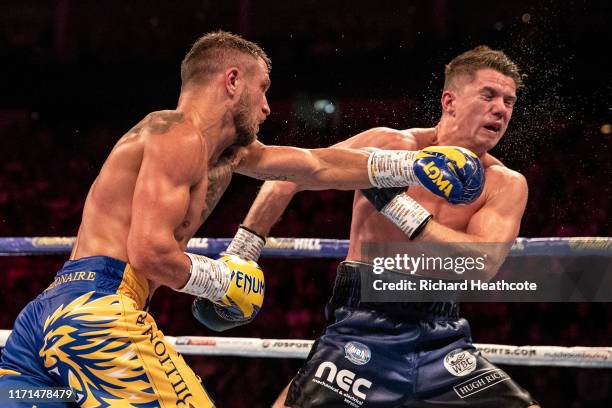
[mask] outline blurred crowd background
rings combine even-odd
[[[527,79],[508,132],[493,154],[528,178],[530,195],[520,234],[525,237],[610,236],[612,81],[609,68],[611,7],[608,1],[525,1],[507,2],[435,0],[295,2],[239,0],[162,2],[158,1],[12,0],[0,3],[0,156],[0,236],[75,236],[87,190],[116,140],[150,111],[175,108],[180,85],[179,66],[184,54],[201,34],[218,28],[238,33],[260,44],[273,60],[269,98],[272,113],[259,134],[264,143],[316,147],[328,146],[373,126],[400,128],[432,126],[438,118],[444,65],[456,55],[481,43],[502,49],[522,67]],[[462,310],[471,323],[476,343],[603,346],[612,344],[612,307],[608,304],[512,304],[465,304]],[[268,288],[265,307],[254,323],[226,334],[232,336],[314,339],[324,327],[323,307],[331,292],[337,260],[263,259]],[[220,407],[268,407],[301,365],[300,360],[187,357]],[[504,367],[546,407],[612,407],[611,370],[552,368]],[[347,238],[350,226],[351,192],[300,192],[271,236]],[[10,329],[19,310],[49,284],[66,257],[0,257],[0,328]],[[197,237],[232,237],[255,196],[260,183],[238,175]],[[213,335],[190,317],[190,297],[162,289],[154,297],[151,311],[161,329],[172,335]]]

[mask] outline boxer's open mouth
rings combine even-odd
[[[500,131],[502,126],[501,125],[500,123],[488,123],[483,126],[486,130],[492,133],[496,134]]]

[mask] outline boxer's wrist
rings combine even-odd
[[[186,285],[176,291],[190,294],[199,297],[210,299],[211,301],[218,302],[224,297],[228,290],[231,278],[231,272],[228,266],[225,262],[215,260],[199,255],[185,252],[191,261],[190,276]]]
[[[418,236],[432,217],[432,215],[413,199],[405,194],[398,194],[387,204],[380,210],[383,215],[397,226],[412,240]]]
[[[370,201],[371,204],[380,212],[388,203],[394,199],[397,195],[405,193],[406,189],[405,187],[396,187],[392,188],[381,188],[383,189],[376,188],[362,189],[360,191],[363,196]]]
[[[234,255],[246,260],[257,262],[259,258],[266,241],[264,237],[261,236],[254,231],[243,225],[240,225],[237,232],[227,248],[222,254]]]
[[[392,187],[416,186],[421,184],[413,171],[413,163],[418,152],[412,151],[379,150],[371,153],[368,159],[368,172],[370,183],[374,186],[379,188]]]

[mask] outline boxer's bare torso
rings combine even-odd
[[[172,126],[185,126],[182,114],[176,111],[162,111],[149,114],[117,142],[88,193],[78,234],[70,259],[74,259],[91,256],[107,256],[129,262],[127,243],[132,215],[135,188],[137,180],[140,175],[145,147],[148,138],[163,137]],[[227,150],[223,155],[208,162],[203,156],[203,150],[198,151],[194,149],[191,157],[184,157],[185,163],[190,162],[195,166],[195,177],[190,188],[190,195],[184,218],[174,230],[174,237],[181,250],[185,249],[189,240],[208,217],[231,181],[232,173],[237,165],[239,156],[237,148]],[[149,281],[151,294],[157,285]]]
[[[336,148],[309,150],[285,146],[266,146],[257,141],[254,132],[250,144],[239,146],[232,142],[231,131],[223,133],[219,128],[225,126],[224,118],[209,125],[203,124],[193,112],[190,116],[178,110],[154,112],[148,115],[119,140],[109,155],[87,196],[78,235],[70,259],[94,256],[107,256],[130,263],[137,273],[142,274],[148,279],[150,295],[160,284],[176,288],[184,286],[189,275],[189,260],[183,253],[187,244],[210,214],[228,186],[234,171],[259,179],[289,179],[319,188],[362,188],[369,185],[367,171],[367,154],[354,150]],[[253,123],[261,123],[269,111],[264,97],[265,108],[253,119]]]
[[[482,163],[485,169],[485,185],[482,195],[473,203],[466,205],[452,205],[442,198],[433,194],[422,187],[409,187],[407,194],[413,198],[429,212],[431,213],[436,221],[456,231],[467,232],[468,225],[474,214],[484,206],[492,197],[502,184],[508,181],[508,178],[515,177],[519,174],[507,168],[498,160],[487,153],[480,157]],[[357,193],[354,198],[350,236],[350,245],[347,260],[358,261],[364,261],[361,252],[362,242],[409,242],[408,238],[399,228],[389,221],[376,210],[363,195]],[[386,147],[396,149],[419,150],[435,144],[436,140],[436,131],[434,127],[427,129],[411,129],[403,131],[404,137],[400,144]],[[376,141],[382,136],[375,132],[369,136],[365,134],[348,140],[347,145],[354,148],[379,145]]]

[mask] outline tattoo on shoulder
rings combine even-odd
[[[155,134],[161,134],[165,133],[169,130],[171,126],[175,124],[184,122],[184,115],[180,112],[170,111],[168,112],[160,112],[155,114],[151,119],[148,124],[150,131]]]
[[[127,132],[126,135],[130,135],[139,134],[142,129],[143,126],[142,123],[138,123]]]

